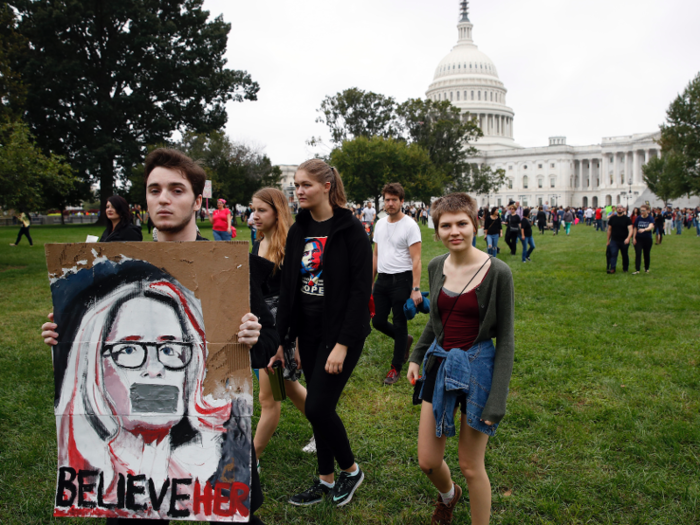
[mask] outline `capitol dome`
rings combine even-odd
[[[476,119],[484,135],[474,145],[481,150],[489,150],[521,147],[513,141],[513,110],[506,105],[506,88],[499,78],[497,70],[490,58],[480,51],[472,39],[473,26],[468,17],[468,1],[462,0],[460,4],[461,11],[458,26],[458,42],[446,57],[441,60],[436,69],[433,81],[425,95],[432,100],[448,100],[465,113]]]

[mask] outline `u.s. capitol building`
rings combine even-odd
[[[497,72],[495,65],[473,42],[473,25],[468,18],[468,2],[464,0],[460,2],[460,19],[458,25],[458,41],[448,55],[440,61],[425,96],[434,100],[448,100],[465,114],[465,118],[475,118],[484,135],[474,144],[479,151],[473,162],[505,170],[507,183],[498,191],[489,195],[478,195],[479,205],[494,205],[507,204],[510,200],[519,201],[524,207],[544,204],[568,206],[593,206],[622,203],[636,206],[648,201],[653,205],[663,204],[646,186],[643,180],[642,167],[650,158],[660,155],[659,132],[640,133],[626,136],[604,137],[601,143],[588,146],[572,146],[566,144],[566,138],[561,136],[550,137],[548,146],[524,148],[514,141],[514,112],[507,104],[507,91]],[[691,201],[683,199],[674,201],[674,205],[690,205]]]

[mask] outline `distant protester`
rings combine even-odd
[[[232,238],[232,222],[231,211],[225,207],[226,201],[225,199],[217,199],[217,209],[208,217],[212,225],[212,232],[215,241],[230,241]]]
[[[530,256],[535,247],[535,243],[532,234],[532,226],[530,222],[530,209],[526,207],[523,211],[523,217],[521,221],[521,240],[523,245],[522,254],[522,262],[531,262]]]
[[[650,208],[647,204],[641,206],[641,215],[637,217],[634,224],[633,241],[635,248],[635,271],[633,275],[640,274],[642,255],[644,260],[645,273],[649,273],[650,269],[650,254],[653,242],[652,235],[654,227],[654,221],[650,214]]]
[[[606,273],[613,274],[616,272],[616,265],[619,252],[622,254],[623,272],[627,272],[629,267],[629,257],[628,252],[629,246],[633,233],[633,227],[631,219],[626,215],[624,206],[618,205],[616,215],[611,217],[608,222],[607,239],[607,245],[610,250],[610,266]]]
[[[20,214],[14,217],[20,222],[21,226],[15,243],[11,243],[10,246],[17,246],[21,239],[22,235],[25,235],[27,238],[30,246],[33,246],[33,242],[29,232],[31,221],[28,215],[24,210]]]
[[[109,222],[98,242],[114,242],[137,241],[142,241],[143,237],[141,228],[133,224],[133,218],[127,202],[124,198],[118,195],[112,195],[107,201],[105,214]]]
[[[574,221],[574,213],[572,212],[570,207],[567,207],[564,213],[562,218],[565,224],[565,229],[567,237],[570,234],[571,226]],[[607,226],[607,221],[605,221],[605,222]]]
[[[499,213],[499,207],[493,207],[490,212],[490,215],[486,215],[484,222],[484,231],[488,246],[487,251],[489,255],[496,257],[498,253],[498,242],[503,233],[502,224]]]

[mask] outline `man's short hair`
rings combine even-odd
[[[398,197],[402,202],[405,198],[405,192],[401,184],[397,183],[388,183],[383,187],[381,195],[384,196],[387,194]]]
[[[475,235],[477,234],[479,222],[478,221],[478,206],[477,201],[466,193],[452,193],[439,198],[434,201],[431,207],[431,216],[433,217],[436,240],[438,237],[438,229],[441,215],[445,213],[466,213],[475,228]]]
[[[206,178],[206,174],[203,168],[196,162],[181,152],[173,149],[165,148],[158,148],[149,153],[145,161],[144,184],[147,186],[148,177],[155,168],[161,167],[177,171],[187,178],[191,185],[195,196],[196,197],[202,194],[204,189]]]

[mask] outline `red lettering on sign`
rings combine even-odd
[[[199,482],[197,479],[195,482],[193,504],[193,512],[195,515],[199,514],[200,507],[203,507],[204,514],[207,516],[211,515],[212,511],[212,498],[213,500],[212,488],[209,482],[207,480],[203,493]]]

